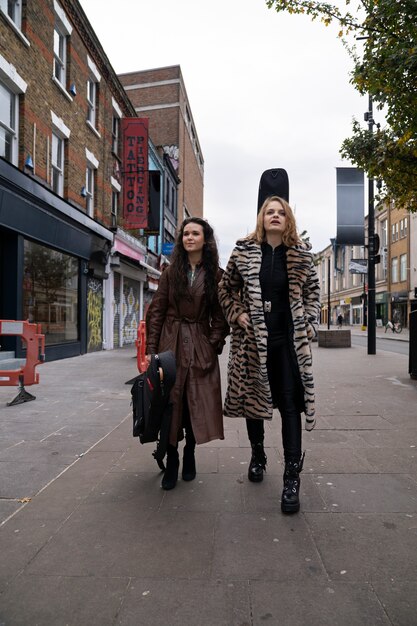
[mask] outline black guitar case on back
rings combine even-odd
[[[274,195],[278,196],[289,202],[289,181],[287,171],[281,168],[277,168],[273,169],[269,169],[263,172],[260,179],[258,197],[258,206],[257,210],[258,214],[263,203],[267,197]]]

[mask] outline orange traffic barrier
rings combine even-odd
[[[135,342],[137,349],[137,363],[138,371],[141,373],[145,372],[148,366],[146,359],[146,324],[144,320],[140,320],[137,333],[137,339]]]
[[[9,370],[0,370],[0,386],[19,386],[19,392],[15,399],[6,405],[8,406],[25,402],[36,398],[24,390],[24,385],[31,385],[39,383],[39,374],[35,372],[36,366],[45,362],[45,338],[41,331],[41,325],[26,321],[4,320],[0,320],[0,335],[9,335],[20,336],[26,345],[26,359],[25,364],[17,369]]]

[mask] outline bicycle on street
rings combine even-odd
[[[385,334],[389,328],[394,333],[398,333],[398,334],[402,332],[402,326],[400,322],[399,321],[395,322],[388,320],[387,324],[385,326]]]

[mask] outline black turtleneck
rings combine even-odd
[[[286,246],[282,244],[274,248],[266,242],[262,244],[262,261],[260,273],[259,275],[263,301],[267,301],[271,303],[271,312],[264,312],[268,332],[268,345],[271,345],[288,337],[289,324],[290,320],[288,279],[286,264]]]

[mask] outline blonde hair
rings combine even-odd
[[[289,204],[282,198],[278,196],[269,196],[264,202],[259,211],[255,231],[248,235],[247,239],[255,241],[262,244],[265,240],[264,217],[266,209],[272,201],[278,201],[281,205],[285,212],[286,222],[286,226],[282,236],[283,243],[287,246],[292,246],[302,242],[297,232],[296,221],[292,210]]]

